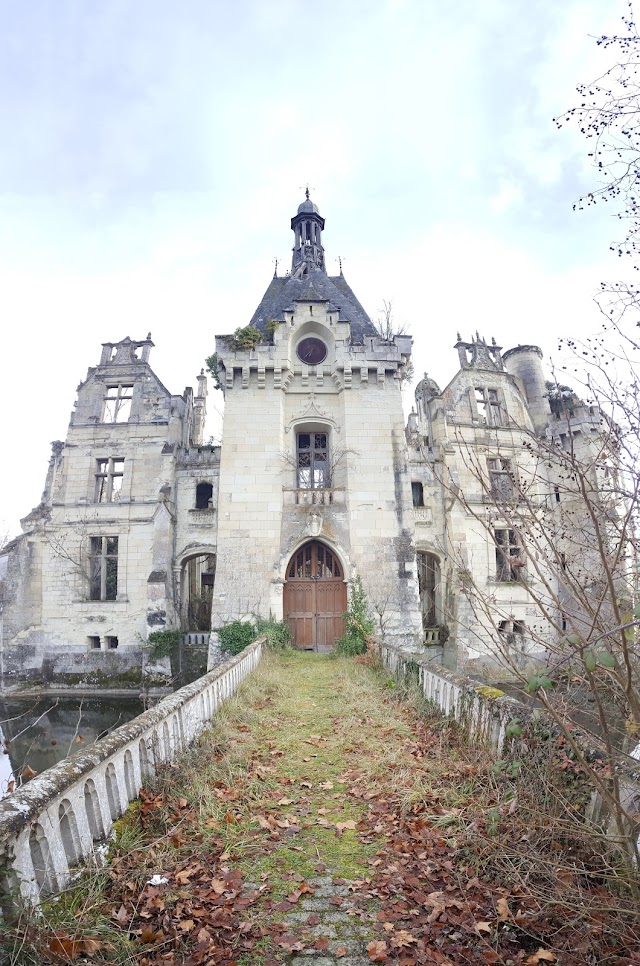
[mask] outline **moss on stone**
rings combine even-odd
[[[483,697],[489,700],[494,700],[504,696],[505,692],[497,688],[483,685],[475,686],[475,691]]]

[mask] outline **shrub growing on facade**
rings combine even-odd
[[[337,639],[335,649],[338,654],[349,656],[353,656],[366,653],[368,645],[373,641],[374,622],[369,614],[366,595],[359,575],[351,582],[349,607],[345,614],[345,634]]]
[[[218,636],[221,650],[231,655],[237,655],[246,647],[254,641],[258,635],[255,624],[236,620],[222,627],[218,632]]]
[[[178,651],[183,635],[183,631],[166,629],[152,632],[148,635],[148,643],[151,645],[149,653],[150,659],[155,660],[167,657],[170,657]]]
[[[265,635],[267,646],[272,649],[281,651],[290,647],[291,641],[291,634],[288,624],[284,621],[279,621],[271,616],[267,619],[258,617],[256,619],[256,628],[257,636]]]

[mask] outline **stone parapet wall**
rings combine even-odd
[[[414,670],[417,674],[419,685],[424,697],[438,707],[442,713],[455,719],[462,727],[470,742],[482,744],[500,756],[503,750],[507,725],[515,717],[525,719],[531,715],[531,709],[515,699],[503,694],[494,688],[484,686],[473,680],[446,670],[441,667],[434,668],[430,659],[414,653],[410,654],[388,644],[383,644],[381,654],[384,665],[398,677],[402,677]]]
[[[402,678],[411,673],[416,674],[420,690],[427,700],[458,722],[470,743],[484,746],[500,758],[505,751],[506,728],[514,717],[523,725],[524,736],[516,738],[519,757],[526,759],[528,752],[525,724],[537,716],[546,722],[548,733],[552,735],[560,733],[547,711],[533,708],[493,688],[440,667],[434,668],[429,658],[407,652],[388,644],[382,644],[381,655],[384,666],[396,676]],[[591,799],[586,811],[586,818],[616,841],[619,847],[633,851],[631,841],[638,837],[640,822],[640,744],[628,755],[620,755],[616,766],[620,785],[620,802],[632,820],[622,839],[602,795],[592,786]],[[600,758],[604,765],[608,759],[604,745],[593,736],[573,726],[572,734],[586,759],[596,764]]]
[[[172,695],[99,741],[84,753],[61,761],[0,802],[0,859],[8,887],[32,903],[38,903],[40,893],[62,889],[69,880],[71,869],[92,856],[97,845],[107,837],[115,821],[120,818],[145,782],[161,765],[171,761],[192,743],[204,729],[222,702],[233,695],[242,681],[260,662],[264,642],[261,638],[238,655]]]

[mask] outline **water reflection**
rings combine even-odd
[[[40,773],[69,755],[77,754],[111,731],[140,714],[154,702],[140,695],[121,697],[103,697],[91,695],[86,697],[0,698],[0,739],[2,746],[0,757],[0,796],[6,795],[12,788],[11,782],[19,784],[32,776],[31,772]]]

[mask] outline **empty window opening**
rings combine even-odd
[[[514,496],[514,478],[510,461],[503,458],[489,458],[487,461],[491,496],[497,500],[512,500]]]
[[[559,555],[560,559],[561,568],[563,572],[567,570],[566,553],[561,551]]]
[[[90,600],[116,600],[117,594],[118,552],[118,536],[99,536],[90,538],[89,568],[90,578]]]
[[[558,485],[554,485],[554,496],[556,504],[561,502],[560,489]]]
[[[100,649],[101,645],[101,641],[99,636],[88,636],[88,644],[91,649]]]
[[[183,620],[187,627],[189,632],[208,632],[211,625],[211,610],[215,577],[216,559],[214,554],[200,554],[191,558],[185,563],[182,575]]]
[[[424,501],[423,484],[418,481],[412,481],[411,485],[412,489],[412,499],[414,507],[424,507]]]
[[[202,482],[196,486],[196,496],[195,509],[207,509],[211,508],[213,491],[212,483]]]
[[[417,568],[419,595],[421,606],[423,629],[434,628],[438,623],[436,601],[436,590],[439,583],[439,564],[437,559],[433,554],[417,552]]]
[[[326,433],[297,433],[297,487],[306,489],[325,488],[330,487],[328,441],[328,437]]]
[[[511,628],[510,627],[510,621],[506,620],[501,620],[498,625],[498,629],[500,634],[505,634],[510,633]]]
[[[521,570],[524,564],[521,558],[522,552],[516,532],[510,529],[498,529],[494,530],[496,570],[496,580],[503,582],[517,581],[522,579]]]
[[[121,498],[124,467],[124,458],[97,459],[97,467],[95,477],[95,502],[118,502]]]
[[[526,626],[524,621],[520,620],[513,620],[513,633],[521,636],[524,636],[526,630]]]
[[[567,619],[565,614],[561,614],[561,627],[562,631],[566,631],[568,626],[568,624]]]
[[[117,636],[110,635],[106,637],[106,645],[108,649],[117,649],[119,641]]]
[[[130,416],[131,404],[133,392],[133,384],[120,384],[107,387],[104,401],[103,414],[103,422],[118,423],[127,422]]]
[[[489,425],[493,425],[497,426],[503,424],[502,411],[499,398],[498,389],[475,387],[475,398],[477,410],[480,417]]]

